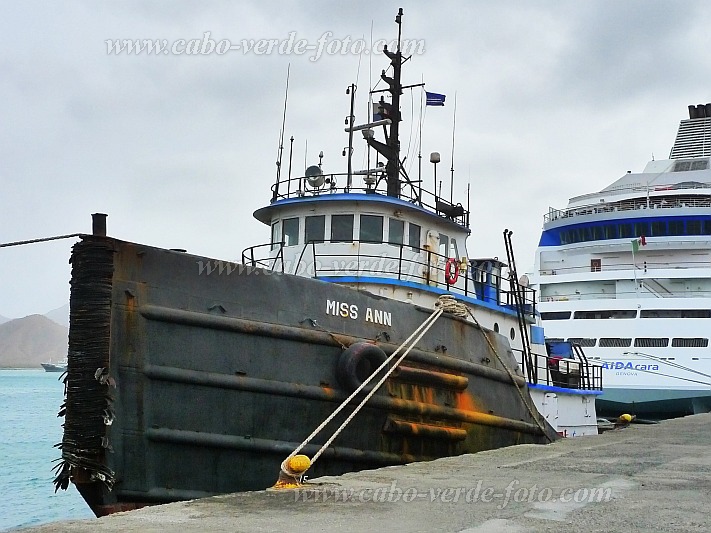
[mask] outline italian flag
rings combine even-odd
[[[631,241],[633,253],[634,253],[638,252],[639,246],[645,246],[646,244],[646,240],[645,236],[642,236],[637,239],[635,239]]]

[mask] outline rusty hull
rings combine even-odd
[[[336,363],[344,348],[355,342],[371,341],[390,354],[432,311],[318,280],[274,273],[104,237],[85,237],[73,250],[69,362],[62,457],[56,483],[65,488],[71,479],[97,515],[153,504],[238,491],[263,489],[274,483],[282,460],[349,395],[336,379]],[[491,351],[483,335],[487,335],[510,368],[517,367],[506,338],[477,328],[463,320],[443,315],[405,361],[308,473],[312,477],[473,452],[521,443],[546,443],[556,435],[544,421],[545,435],[525,408],[513,383]],[[326,314],[327,299],[359,306],[359,319]],[[392,326],[369,323],[363,319],[367,307],[392,313]],[[311,456],[329,436],[328,430],[303,451]],[[349,414],[348,409],[333,421],[331,431]],[[530,402],[522,376],[515,379]]]

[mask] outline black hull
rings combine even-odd
[[[336,364],[345,347],[359,341],[374,342],[389,355],[423,322],[432,310],[309,278],[276,274],[181,253],[104,238],[86,237],[74,247],[72,280],[65,430],[57,485],[66,487],[71,479],[97,515],[153,504],[237,491],[264,489],[276,481],[281,461],[349,395],[336,376]],[[393,375],[309,471],[311,477],[424,460],[525,443],[545,443],[557,438],[551,426],[533,419],[503,367],[491,352],[486,335],[510,369],[517,365],[505,337],[450,316],[441,317],[404,362],[402,370]],[[327,315],[327,299],[359,307],[358,318]],[[346,410],[304,453],[312,455],[350,411]],[[365,321],[368,307],[393,317],[391,326]]]

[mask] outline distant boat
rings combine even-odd
[[[41,363],[41,367],[42,366],[46,372],[66,372],[68,364],[67,360],[65,360],[57,363],[48,362],[46,363]]]

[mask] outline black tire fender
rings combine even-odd
[[[337,379],[340,385],[345,389],[351,392],[355,390],[388,358],[382,349],[375,345],[367,342],[356,342],[342,352],[338,359],[336,373]],[[371,391],[376,381],[375,379],[362,390]]]

